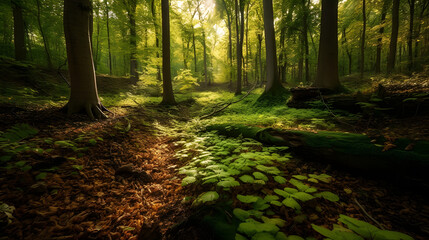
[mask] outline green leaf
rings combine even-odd
[[[376,240],[414,240],[411,236],[398,232],[392,231],[382,230],[374,233],[373,239]]]
[[[339,199],[338,195],[335,194],[331,192],[325,191],[326,192],[322,192],[314,194],[315,197],[323,197],[323,198],[332,202],[336,202],[340,200]]]
[[[275,239],[278,240],[288,240],[287,235],[282,232],[278,232],[276,235]]]
[[[254,172],[253,175],[255,178],[256,179],[262,180],[266,182],[268,181],[268,177],[264,174],[260,172]]]
[[[291,196],[304,202],[310,200],[314,198],[313,196],[307,193],[303,192],[298,192],[291,195]]]
[[[283,205],[281,202],[277,201],[271,201],[270,204],[274,205],[279,207]]]
[[[298,180],[294,179],[290,179],[289,182],[293,185],[298,188],[299,191],[305,191],[309,188],[310,188],[309,186],[305,184]]]
[[[237,233],[236,232],[235,239],[236,240],[247,240],[247,238]]]
[[[225,188],[235,187],[240,186],[240,183],[238,181],[234,180],[223,180],[225,181],[221,181],[217,183],[217,187],[218,186]]]
[[[301,175],[294,175],[291,177],[293,177],[300,180],[304,180],[308,179],[308,177]]]
[[[278,232],[279,228],[275,225],[274,224],[262,223],[255,221],[251,221],[253,222],[246,222],[240,223],[238,228],[237,231],[241,233],[243,233],[250,237],[256,234],[256,233],[260,233],[264,232],[274,234]]]
[[[274,166],[269,167],[262,165],[257,165],[256,168],[257,169],[263,172],[270,174],[276,175],[280,174],[281,171],[276,167]]]
[[[270,218],[263,216],[262,215],[261,219],[264,223],[268,223],[277,225],[279,227],[284,227],[286,223],[286,221],[282,219],[278,218]]]
[[[283,184],[287,182],[287,181],[284,177],[280,176],[275,176],[274,179],[275,181],[281,184]]]
[[[272,234],[264,232],[258,232],[260,233],[256,233],[251,239],[252,240],[276,240],[274,236]]]
[[[88,143],[91,145],[93,145],[93,146],[97,144],[97,141],[94,139],[89,139]]]
[[[258,201],[259,197],[251,195],[242,195],[238,194],[237,197],[237,199],[244,203],[253,203],[257,201]]]
[[[239,178],[242,182],[247,183],[252,183],[254,182],[254,178],[252,176],[248,175],[242,175],[244,176],[240,176]]]
[[[249,218],[251,214],[247,211],[240,208],[235,208],[233,211],[234,216],[239,219],[239,220],[244,221]]]
[[[289,196],[292,194],[287,193],[287,192],[280,189],[274,189],[274,192],[279,195],[285,198],[291,197]]]
[[[125,231],[132,231],[136,229],[134,227],[126,226],[119,226],[119,228],[123,229]]]
[[[280,198],[276,195],[266,195],[264,198],[265,201],[267,202],[271,202],[279,199]]]
[[[196,182],[196,178],[191,176],[186,176],[188,177],[185,177],[182,181],[181,185],[184,186],[186,186],[195,182]]]
[[[286,206],[292,208],[296,210],[300,210],[301,208],[301,207],[298,202],[297,202],[292,198],[289,197],[282,201],[282,203]]]
[[[219,197],[219,194],[215,191],[209,191],[204,193],[203,193],[199,195],[195,201],[194,200],[193,205],[197,205],[201,203],[204,203],[216,201]]]
[[[291,194],[297,193],[299,191],[296,189],[287,187],[283,189],[285,190],[284,191]]]
[[[312,193],[317,192],[317,189],[313,187],[311,187],[306,190],[304,191],[307,193]]]
[[[374,233],[381,230],[369,223],[343,215],[340,215],[339,219],[338,220],[346,225],[347,227],[365,238],[372,238],[373,233]]]
[[[39,173],[35,178],[37,180],[42,180],[46,178],[47,174],[46,172],[41,172],[43,173]]]

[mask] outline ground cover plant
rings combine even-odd
[[[429,238],[429,209],[427,193],[429,189],[429,2],[421,0],[288,0],[146,0],[28,0],[0,1],[0,216],[0,240],[13,239],[236,240],[349,240],[421,240]]]

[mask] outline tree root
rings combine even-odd
[[[83,105],[85,106],[79,105],[73,105],[71,106],[70,102],[63,107],[62,111],[68,114],[66,116],[70,116],[75,113],[84,113],[89,116],[89,118],[93,121],[97,119],[101,120],[102,119],[107,119],[108,117],[102,112],[105,111],[112,113],[110,111],[101,104],[93,104],[91,103]]]

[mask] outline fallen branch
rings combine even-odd
[[[215,110],[211,113],[207,115],[200,117],[200,119],[205,119],[210,117],[224,110],[230,106],[231,105],[235,103],[237,103],[241,101],[246,98],[246,97],[250,95],[251,92],[255,89],[257,85],[255,83],[254,86],[244,95],[238,100],[229,102],[229,103],[218,104],[214,107],[225,105],[223,107],[217,110]]]
[[[66,58],[65,62],[58,67],[57,72],[60,76],[67,84],[70,88],[71,86],[71,85],[69,81],[68,81],[66,77],[64,77],[64,76],[61,72],[61,68],[66,65],[67,61],[67,60]]]
[[[381,228],[379,229],[385,230],[385,229],[380,223],[367,213],[367,212],[363,207],[357,200],[358,199],[354,199],[355,202],[367,217],[369,218]]]

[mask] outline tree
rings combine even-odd
[[[245,1],[243,0],[237,1],[239,0],[235,0],[235,11],[236,33],[236,52],[237,70],[237,74],[235,95],[240,95],[242,90],[242,65],[243,49],[244,33],[244,17]]]
[[[274,26],[273,15],[273,7],[272,0],[263,0],[264,22],[265,35],[266,55],[266,84],[264,94],[265,96],[269,95],[273,96],[282,95],[285,90],[282,85],[278,76],[277,60],[276,51],[276,46]]]
[[[12,0],[13,15],[14,23],[14,37],[15,55],[15,59],[18,60],[26,60],[26,56],[25,37],[25,29],[23,16],[22,7],[22,2],[18,0]]]
[[[396,55],[397,47],[397,43],[399,28],[399,0],[393,0],[392,15],[392,29],[390,41],[390,45],[387,66],[387,73],[391,73],[394,70],[395,66]]]
[[[363,79],[365,64],[365,44],[366,38],[365,40],[366,28],[366,0],[362,0],[362,7],[363,25],[361,41],[361,47],[360,52],[361,50],[360,69],[360,78]]]
[[[109,74],[112,75],[112,61],[111,48],[110,35],[109,18],[109,5],[107,0],[105,2],[105,10],[106,24],[107,34],[108,48],[108,52],[109,70]]]
[[[169,0],[161,0],[162,22],[162,60],[163,64],[162,68],[163,78],[163,99],[161,104],[170,105],[176,105],[176,102],[174,96],[172,85],[171,75],[170,52],[170,32],[169,9]]]
[[[413,65],[413,53],[412,49],[413,43],[413,39],[414,31],[413,33],[414,21],[415,4],[415,0],[408,0],[410,10],[409,29],[407,45],[408,45],[408,70],[411,71],[412,71]]]
[[[138,81],[139,77],[137,70],[138,64],[137,57],[136,59],[137,49],[137,44],[136,23],[136,14],[137,0],[123,0],[125,1],[125,5],[127,9],[129,23],[130,37],[130,79],[135,83]]]
[[[49,51],[49,47],[48,42],[43,30],[41,20],[41,16],[40,18],[41,12],[40,5],[40,0],[36,0],[37,8],[37,19],[40,32],[43,40],[44,46],[45,51],[48,65],[49,68],[51,68],[53,67]]]
[[[317,73],[316,77],[315,86],[321,88],[326,88],[335,91],[339,89],[340,85],[338,74],[338,39],[337,35],[338,15],[338,0],[322,0],[321,26],[319,47],[318,62]]]
[[[381,57],[382,43],[382,39],[384,31],[384,26],[387,13],[387,11],[388,1],[383,1],[383,5],[381,15],[381,20],[380,24],[382,25],[379,30],[379,37],[377,40],[377,49],[376,58],[375,69],[376,73],[380,73],[381,71]]]
[[[97,90],[96,79],[89,33],[90,11],[92,11],[90,0],[64,0],[64,31],[65,35],[68,61],[68,67],[71,85],[71,93],[70,98],[65,108],[68,115],[84,111],[92,119],[107,118],[101,110],[105,110],[100,101]]]

